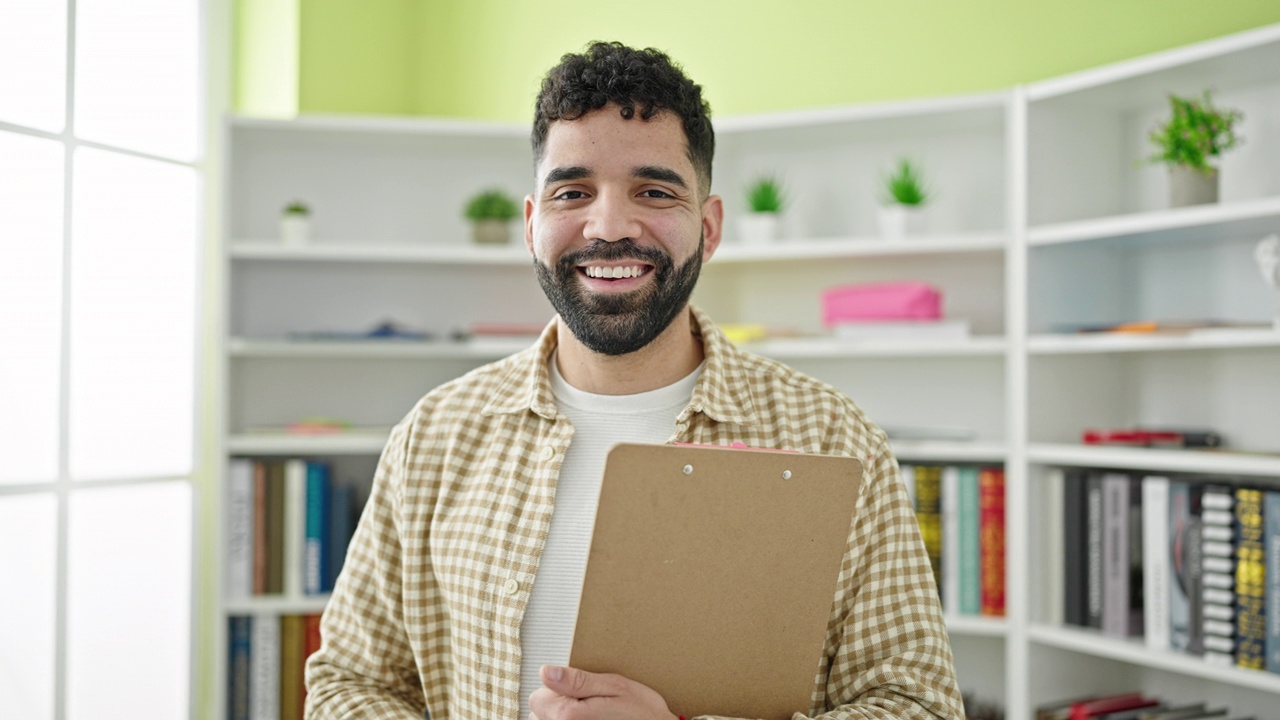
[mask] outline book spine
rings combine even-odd
[[[327,557],[330,552],[328,534],[330,494],[329,469],[327,463],[309,462],[306,468],[307,491],[304,589],[307,594],[318,594],[325,591],[325,580],[327,565]]]
[[[1169,509],[1167,521],[1168,531],[1164,549],[1170,569],[1169,588],[1169,640],[1171,649],[1185,653],[1189,651],[1190,629],[1190,578],[1186,568],[1186,559],[1184,549],[1186,545],[1186,535],[1191,521],[1189,491],[1188,483],[1181,481],[1172,481],[1169,485]]]
[[[227,549],[227,577],[226,592],[229,599],[245,599],[253,593],[254,567],[254,466],[252,461],[247,459],[233,459],[228,467]]]
[[[1142,480],[1143,541],[1142,548],[1145,568],[1143,594],[1144,606],[1144,632],[1145,644],[1152,649],[1167,650],[1171,648],[1171,627],[1169,607],[1171,591],[1170,586],[1171,567],[1168,561],[1169,481],[1167,477],[1149,476]]]
[[[1128,484],[1128,521],[1127,525],[1129,549],[1128,584],[1128,598],[1129,602],[1126,627],[1127,635],[1141,637],[1144,630],[1144,617],[1145,611],[1144,592],[1145,582],[1144,573],[1142,482],[1140,477],[1132,476]]]
[[[1129,537],[1128,533],[1129,493],[1129,475],[1109,473],[1103,476],[1103,597],[1102,630],[1105,634],[1117,637],[1126,637],[1128,633],[1129,599]]]
[[[1038,569],[1030,581],[1041,586],[1040,594],[1043,620],[1053,627],[1065,623],[1065,590],[1063,569],[1065,553],[1064,530],[1064,488],[1066,472],[1061,468],[1049,468],[1046,473],[1042,489],[1043,498],[1041,515],[1044,519],[1043,532],[1045,553],[1033,561],[1033,569]]]
[[[1201,617],[1205,660],[1217,665],[1233,665],[1235,661],[1235,578],[1233,497],[1230,489],[1222,486],[1209,486],[1204,489],[1201,500],[1203,584]]]
[[[304,573],[305,567],[304,556],[307,491],[306,461],[291,458],[284,464],[285,496],[283,515],[284,522],[283,531],[284,539],[283,562],[283,590],[289,597],[300,597],[304,590]]]
[[[305,674],[307,659],[321,648],[321,614],[309,614],[304,617],[304,637],[303,666],[303,676],[305,682]],[[304,681],[302,698],[304,709],[307,692],[306,686]]]
[[[250,690],[250,707],[252,720],[274,720],[280,717],[280,685],[279,681],[280,649],[280,624],[278,616],[267,614],[259,614],[252,617],[252,639]]]
[[[268,581],[268,482],[265,461],[254,461],[253,531],[253,592],[257,595],[266,594]]]
[[[1103,597],[1103,494],[1102,476],[1090,473],[1086,482],[1087,490],[1086,564],[1087,576],[1086,616],[1087,626],[1097,628],[1102,627]]]
[[[1234,528],[1236,570],[1235,575],[1236,609],[1236,663],[1239,667],[1262,670],[1265,666],[1266,620],[1266,566],[1264,556],[1264,512],[1262,490],[1238,486],[1235,490],[1235,517]]]
[[[959,527],[959,468],[955,466],[948,466],[943,469],[941,479],[941,489],[942,517],[941,521],[942,539],[942,606],[945,613],[949,615],[959,614],[960,604],[960,550]]]
[[[917,465],[915,469],[916,499],[916,515],[923,543],[931,564],[936,587],[941,591],[941,467]]]
[[[981,611],[981,571],[979,473],[977,466],[960,467],[958,482],[959,507],[958,511],[960,570],[960,613],[964,615],[979,615]]]
[[[267,594],[281,594],[284,590],[284,562],[286,489],[283,463],[278,461],[267,463]]]
[[[287,615],[280,618],[281,631],[280,686],[280,720],[303,720],[303,689],[304,685],[303,668],[303,655],[305,639],[305,621],[301,615]]]
[[[1063,568],[1064,623],[1077,626],[1088,626],[1087,524],[1087,473],[1081,470],[1068,470],[1065,474],[1063,484]]]
[[[981,602],[981,613],[987,616],[1005,616],[1005,481],[1003,467],[984,467],[979,472],[981,580],[982,591]]]
[[[251,720],[250,707],[251,649],[252,618],[241,616],[229,617],[228,685],[227,720]]]
[[[1266,605],[1265,618],[1267,630],[1265,645],[1266,659],[1266,670],[1273,673],[1280,673],[1280,491],[1267,491],[1264,497],[1264,508],[1265,538],[1264,555],[1265,559]]]

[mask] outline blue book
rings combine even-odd
[[[1264,549],[1266,573],[1265,578],[1266,619],[1265,662],[1266,670],[1273,673],[1280,673],[1280,546],[1280,491],[1267,491],[1264,498],[1264,508],[1265,536]]]
[[[250,694],[251,618],[243,616],[234,616],[229,618],[228,686],[228,720],[250,720]]]
[[[963,615],[979,615],[981,611],[981,577],[980,544],[979,470],[975,466],[963,466],[959,468],[958,489],[959,552],[960,564],[960,603],[959,612]]]
[[[347,548],[354,530],[354,500],[353,489],[349,486],[337,485],[332,488],[330,507],[330,519],[327,538],[329,551],[327,555],[326,571],[324,582],[324,591],[331,591],[341,570],[345,557]]]
[[[331,498],[330,467],[324,462],[308,462],[306,466],[306,504],[304,562],[304,593],[309,594],[318,594],[332,588],[325,585],[330,549],[327,540]]]

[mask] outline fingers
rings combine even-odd
[[[573,668],[549,665],[541,667],[540,676],[545,687],[562,696],[579,699],[594,697],[613,697],[621,694],[620,677],[612,674],[596,674]]]

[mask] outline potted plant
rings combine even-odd
[[[282,242],[286,245],[297,246],[304,245],[309,241],[310,209],[304,202],[295,200],[287,205],[282,209],[280,221],[280,231]]]
[[[1238,110],[1215,108],[1207,90],[1202,99],[1169,96],[1171,117],[1149,133],[1149,139],[1157,150],[1148,160],[1169,165],[1171,207],[1176,207],[1217,202],[1219,193],[1219,177],[1216,162],[1221,154],[1244,140],[1236,135],[1234,127],[1244,116]]]
[[[882,236],[886,238],[900,238],[906,235],[910,218],[919,216],[923,207],[931,197],[931,192],[924,187],[923,179],[918,167],[905,157],[898,161],[897,168],[883,181],[884,191],[879,217],[879,222]]]
[[[739,230],[743,243],[756,244],[766,243],[776,238],[778,233],[778,219],[784,205],[784,197],[780,181],[772,176],[762,176],[753,182],[747,189],[747,203],[749,212],[739,219]]]
[[[491,189],[480,192],[469,200],[464,211],[465,217],[473,222],[473,238],[476,243],[485,244],[507,244],[510,240],[510,221],[520,215],[520,208],[516,201],[500,189]]]

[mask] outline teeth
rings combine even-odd
[[[644,273],[640,266],[631,266],[629,267],[586,267],[586,273],[589,277],[598,278],[624,278],[637,277]]]

